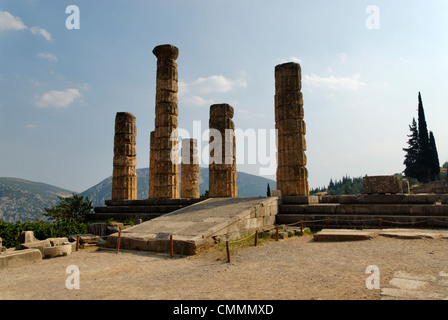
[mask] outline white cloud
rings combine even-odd
[[[187,93],[187,94],[182,95],[182,104],[184,104],[190,106],[196,106],[200,107],[205,106],[209,106],[213,104],[214,104],[214,100],[210,99],[205,99],[199,96]]]
[[[193,106],[204,106],[213,104],[215,100],[204,97],[210,94],[220,94],[229,92],[238,88],[243,88],[247,87],[247,81],[243,78],[232,80],[221,75],[213,75],[206,78],[201,77],[191,82],[179,81],[179,93],[183,104]]]
[[[41,86],[40,82],[37,80],[30,78],[29,80],[32,85],[37,87]]]
[[[25,127],[25,128],[30,129],[35,129],[36,127],[36,125],[34,124],[27,124]]]
[[[26,25],[22,22],[20,18],[12,16],[9,12],[4,11],[0,11],[0,31],[9,30],[22,30],[27,29]]]
[[[73,101],[82,96],[78,89],[68,89],[64,91],[59,91],[53,90],[48,92],[37,98],[35,105],[40,108],[52,108],[50,107],[59,108],[65,108],[69,106]]]
[[[30,30],[32,34],[39,35],[43,36],[47,41],[53,41],[51,34],[45,29],[41,28],[38,26],[33,26]]]
[[[243,79],[232,80],[220,75],[213,75],[207,78],[201,78],[201,77],[194,81],[187,83],[181,80],[179,84],[179,91],[183,91],[183,93],[192,92],[199,94],[220,93],[224,93],[234,89],[238,87],[247,87],[247,82]]]
[[[37,55],[39,58],[46,59],[50,61],[55,61],[59,60],[57,58],[54,54],[48,53],[38,53]]]
[[[318,76],[314,74],[309,75],[305,75],[303,79],[307,86],[318,87],[323,87],[336,90],[342,90],[340,89],[351,90],[357,90],[366,84],[360,81],[360,74],[356,74],[351,77],[337,77],[333,75],[325,77],[326,76]]]
[[[338,55],[339,59],[343,62],[347,61],[347,55],[343,52]]]

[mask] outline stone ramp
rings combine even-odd
[[[246,232],[252,231],[258,228],[270,227],[274,225],[278,208],[277,197],[258,197],[254,198],[211,198],[166,214],[122,231],[120,239],[120,249],[139,250],[161,252],[169,252],[170,236],[173,235],[173,251],[178,254],[189,255],[195,254],[201,249],[209,246],[218,241],[237,238]],[[119,234],[115,233],[109,236],[105,245],[107,247],[116,248]]]

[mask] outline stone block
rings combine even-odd
[[[299,64],[292,62],[282,64],[275,66],[275,92],[301,91],[301,68]]]
[[[442,194],[440,200],[442,205],[443,204],[448,204],[448,194]]]
[[[304,133],[295,132],[291,134],[281,135],[282,130],[280,129],[279,128],[278,143],[278,152],[286,150],[290,150],[292,149],[305,151],[306,149],[306,141],[304,135],[303,136]]]
[[[212,120],[215,118],[229,118],[229,119],[233,118],[234,114],[234,108],[228,104],[215,104],[210,107],[210,119]],[[217,120],[220,121],[222,120]]]
[[[23,266],[35,263],[42,260],[42,254],[40,250],[36,249],[23,249],[25,250],[20,250],[6,251],[0,255],[0,270],[5,269],[9,269]]]
[[[285,109],[291,108],[291,106],[295,106],[292,108],[298,108],[302,106],[303,106],[303,94],[299,91],[290,91],[288,92],[283,92],[280,94],[275,94],[274,101],[276,106],[281,109],[283,107],[285,107]]]
[[[51,243],[49,239],[44,239],[46,240],[37,240],[32,242],[22,243],[20,246],[21,249],[37,249],[41,251],[42,252],[45,247],[51,247]]]
[[[70,244],[63,244],[65,245],[60,245],[51,247],[47,247],[43,248],[43,257],[46,258],[54,258],[54,257],[70,255],[72,252],[72,245]]]
[[[287,105],[277,106],[275,109],[275,120],[277,124],[285,120],[290,119],[304,119],[304,109],[302,105],[294,104],[293,105],[285,106]]]
[[[388,193],[393,194],[402,193],[402,183],[401,179],[396,176],[391,175],[387,176],[369,176],[363,177],[363,182],[364,194],[383,194]]]
[[[410,184],[408,179],[402,179],[402,192],[405,194],[409,194],[410,192]]]
[[[22,244],[35,242],[40,241],[34,237],[34,232],[32,231],[22,231],[17,240],[19,244]]]
[[[330,241],[334,242],[343,241],[351,241],[370,240],[377,235],[372,231],[363,231],[342,229],[334,230],[328,229],[324,229],[314,234],[314,241]]]
[[[179,53],[179,49],[176,47],[172,45],[168,44],[163,44],[165,45],[160,45],[156,46],[153,50],[153,54],[158,58],[156,59],[163,59],[176,60],[178,57]]]

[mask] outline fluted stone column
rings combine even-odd
[[[277,132],[277,160],[278,165],[277,172],[277,189],[281,191],[283,196],[294,195],[309,195],[308,176],[308,172],[306,168],[307,159],[305,154],[306,148],[305,133],[306,135],[306,128],[304,120],[303,97],[301,92],[301,66],[297,63],[290,62],[275,66],[275,120]]]
[[[199,160],[197,146],[197,139],[182,139],[181,160],[181,198],[200,198],[199,179]]]
[[[155,153],[154,149],[155,141],[155,133],[153,130],[150,134],[150,155],[149,176],[148,197],[150,199],[154,198],[154,173],[155,167],[154,169],[155,163]]]
[[[237,177],[236,162],[236,147],[234,131],[235,127],[232,120],[234,113],[234,108],[227,104],[215,104],[210,107],[210,117],[209,121],[210,135],[210,152],[209,175],[209,197],[237,197],[237,186],[236,181]]]
[[[179,52],[175,46],[169,45],[161,45],[154,48],[153,53],[157,58],[156,95],[154,142],[153,156],[154,162],[153,170],[154,186],[153,198],[179,198],[179,171],[177,131],[178,102],[177,98],[178,86],[178,76],[176,60]]]
[[[113,164],[112,196],[112,200],[120,200],[137,199],[137,179],[136,166],[137,162],[135,144],[136,146],[136,130],[135,117],[133,114],[126,112],[117,112],[115,120],[114,155]]]

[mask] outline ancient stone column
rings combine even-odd
[[[234,108],[227,104],[215,104],[210,107],[210,117],[209,121],[210,135],[209,187],[209,197],[237,197],[237,186],[236,181],[237,177],[236,162],[236,147],[234,131],[235,127],[232,120],[234,113]]]
[[[118,200],[137,199],[137,179],[136,166],[137,162],[135,144],[136,146],[136,128],[135,117],[133,114],[126,112],[117,112],[115,120],[114,155],[113,164],[112,195],[112,200]]]
[[[306,148],[306,143],[305,139],[306,129],[304,120],[303,97],[301,92],[301,66],[297,63],[291,62],[275,66],[275,120],[277,132],[277,189],[281,191],[283,196],[294,195],[309,195],[308,176],[308,172],[306,168],[307,159],[305,154]]]
[[[176,60],[179,52],[175,46],[169,45],[161,45],[154,48],[153,53],[157,58],[156,95],[154,142],[153,156],[154,162],[153,178],[154,182],[153,198],[179,198],[179,161],[177,152],[178,148],[177,133],[178,99],[177,101],[178,83],[178,76]]]
[[[197,139],[182,139],[181,156],[181,198],[200,198],[199,181],[199,160],[197,146]]]
[[[155,153],[154,149],[155,141],[155,133],[153,130],[150,134],[150,155],[149,176],[148,197],[150,199],[154,198],[154,179]]]

